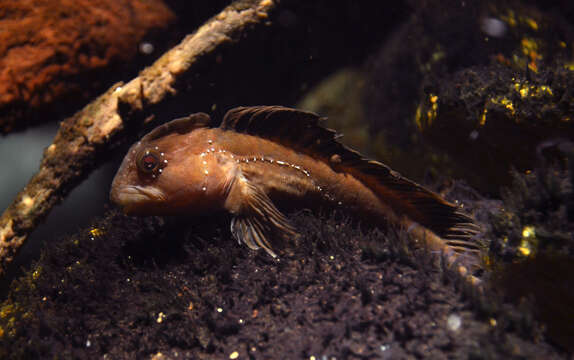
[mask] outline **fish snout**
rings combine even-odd
[[[154,187],[148,186],[129,186],[113,187],[109,197],[111,201],[122,208],[125,213],[130,214],[134,213],[145,212],[148,206],[166,201],[166,195],[160,190]]]

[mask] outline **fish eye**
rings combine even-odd
[[[145,149],[137,156],[137,166],[140,171],[147,174],[154,174],[161,170],[162,160],[162,154],[154,149]]]

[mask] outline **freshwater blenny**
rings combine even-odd
[[[253,249],[263,248],[274,257],[273,242],[296,237],[297,233],[286,217],[275,207],[304,208],[333,207],[340,208],[364,221],[377,224],[388,223],[404,227],[432,251],[444,252],[449,265],[454,264],[459,254],[477,255],[479,248],[470,238],[478,231],[474,222],[455,205],[446,201],[438,195],[407,179],[380,162],[369,160],[338,142],[335,131],[320,126],[320,117],[316,114],[278,106],[238,107],[227,112],[221,125],[216,128],[210,127],[211,120],[207,114],[199,113],[169,122],[156,128],[131,147],[113,181],[110,199],[123,208],[124,213],[138,215],[204,214],[224,209],[232,214],[231,231],[235,239]],[[465,275],[467,269],[459,265],[459,271]]]

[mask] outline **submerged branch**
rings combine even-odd
[[[157,105],[177,95],[178,91],[177,81],[195,71],[199,63],[226,45],[239,42],[248,30],[266,22],[270,13],[276,6],[273,0],[256,1],[250,0],[235,2],[207,22],[194,33],[188,36],[178,45],[166,53],[137,77],[125,84],[116,84],[111,88],[73,116],[63,121],[54,141],[46,150],[39,170],[0,217],[0,277],[4,274],[6,269],[30,234],[47,215],[54,206],[106,158],[119,143],[127,132],[126,125],[136,129],[145,123],[144,118],[132,115]]]

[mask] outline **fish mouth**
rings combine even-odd
[[[111,200],[123,208],[127,212],[137,212],[137,207],[147,203],[151,203],[162,202],[166,200],[165,194],[160,190],[154,187],[147,186],[146,187],[131,185],[129,186],[123,186],[111,193]]]

